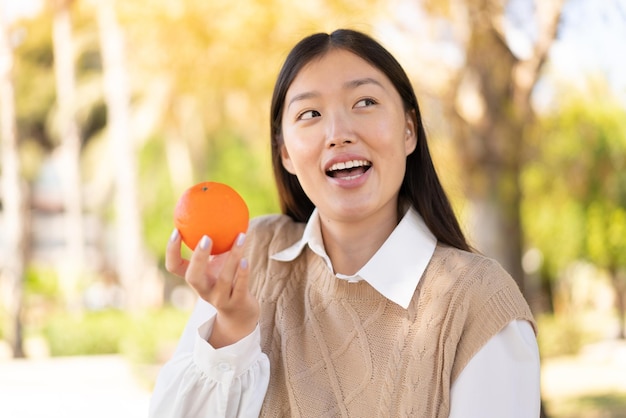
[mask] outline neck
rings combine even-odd
[[[398,210],[394,207],[393,210],[381,211],[367,218],[353,221],[339,221],[320,214],[321,228],[325,249],[332,263],[335,273],[353,275],[367,263],[391,234],[399,222]]]

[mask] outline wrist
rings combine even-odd
[[[242,324],[236,321],[228,321],[218,315],[217,314],[212,331],[207,340],[211,346],[217,349],[234,344],[252,333],[256,327],[256,323],[252,324]]]

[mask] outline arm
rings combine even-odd
[[[269,379],[269,366],[267,357],[260,351],[260,333],[258,327],[259,303],[250,293],[248,287],[249,268],[243,256],[243,234],[239,238],[236,244],[228,253],[217,256],[210,256],[211,240],[204,236],[188,261],[180,255],[181,239],[175,230],[166,249],[166,268],[172,273],[183,277],[201,298],[184,332],[174,357],[164,367],[159,376],[150,407],[150,417],[229,417],[258,415],[266,392]]]
[[[518,418],[538,418],[540,413],[540,363],[537,342],[529,322],[518,320],[510,323],[499,333],[492,338],[470,361],[453,384],[451,388],[451,405],[449,418],[465,418],[474,417],[495,418],[499,417]]]
[[[203,300],[199,300],[189,321],[173,357],[161,370],[154,389],[150,405],[149,418],[198,417],[231,417],[242,416],[249,417],[258,416],[263,402],[269,380],[269,361],[260,349],[260,334],[258,326],[253,333],[234,344],[220,349],[213,348],[206,340],[211,333],[215,317],[215,309]]]

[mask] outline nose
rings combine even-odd
[[[356,141],[356,137],[349,117],[341,112],[336,112],[331,117],[327,118],[328,122],[326,136],[326,143],[327,147],[331,148],[352,143]]]

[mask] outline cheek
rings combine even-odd
[[[373,146],[382,150],[386,150],[385,154],[389,154],[394,156],[398,153],[402,153],[404,156],[405,146],[405,130],[398,130],[398,124],[388,120],[380,120],[375,123],[369,124],[367,126],[363,126],[365,132],[368,137],[373,139],[372,144]]]
[[[285,132],[284,139],[284,145],[293,163],[296,168],[300,167],[304,164],[310,164],[311,160],[316,157],[319,153],[317,142],[313,136],[305,134],[301,132],[296,133],[292,132]]]

